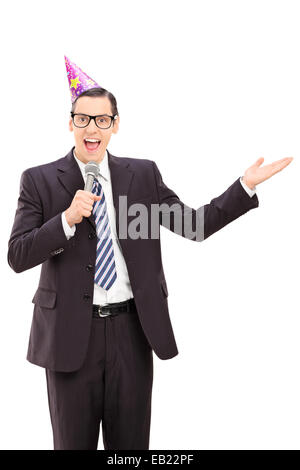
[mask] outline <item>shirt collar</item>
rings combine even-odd
[[[107,150],[105,150],[104,158],[102,160],[99,165],[100,175],[104,177],[106,181],[109,181],[110,177],[110,174],[108,164],[108,157]],[[85,178],[85,163],[78,159],[78,158],[75,153],[75,147],[73,150],[73,154],[75,159],[78,164],[84,178]]]

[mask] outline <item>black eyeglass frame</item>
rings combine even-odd
[[[96,126],[101,129],[109,129],[114,121],[117,114],[111,115],[105,114],[92,116],[84,113],[78,113],[70,112],[72,119],[74,125],[79,128],[83,128],[87,127],[90,123],[91,119],[93,119],[95,123]],[[98,117],[102,117],[104,116],[109,117],[111,118],[111,122],[109,126],[110,127],[102,128],[96,124],[96,119]],[[89,119],[88,123],[84,126],[77,126],[74,121],[74,116],[76,115],[80,115],[88,117]]]

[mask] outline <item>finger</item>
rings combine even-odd
[[[91,194],[89,195],[85,195],[85,197],[83,199],[84,202],[92,204],[93,204],[95,200],[96,201],[102,198],[100,197],[102,196],[98,196],[95,194]]]
[[[91,213],[90,215],[90,211],[84,210],[83,211],[82,215],[85,217],[90,217]]]
[[[285,168],[286,166],[290,164],[293,158],[291,157],[287,157],[289,158],[282,159],[277,162],[277,163],[275,162],[271,165],[273,174],[278,172]]]
[[[93,207],[93,205],[88,203],[83,202],[85,203],[82,204],[82,208],[86,210],[92,211]]]
[[[284,162],[288,161],[289,164],[291,160],[292,162],[293,157],[286,157],[275,161],[271,163],[271,165],[275,165],[280,164]]]
[[[264,157],[260,157],[252,166],[253,167],[258,167],[263,163],[264,159]]]

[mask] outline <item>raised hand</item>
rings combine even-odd
[[[263,163],[264,159],[263,157],[260,157],[255,163],[246,170],[242,179],[243,181],[250,189],[254,189],[254,185],[255,186],[268,179],[278,172],[285,168],[293,159],[293,157],[287,157],[276,161],[270,164],[266,165],[262,167],[260,165]]]

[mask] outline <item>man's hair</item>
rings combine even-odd
[[[117,103],[116,99],[112,93],[105,89],[101,87],[96,87],[98,88],[94,88],[87,90],[79,95],[72,104],[71,112],[75,112],[75,108],[77,100],[81,97],[84,96],[97,97],[101,97],[106,96],[110,100],[112,112],[113,115],[117,114],[118,115]]]

